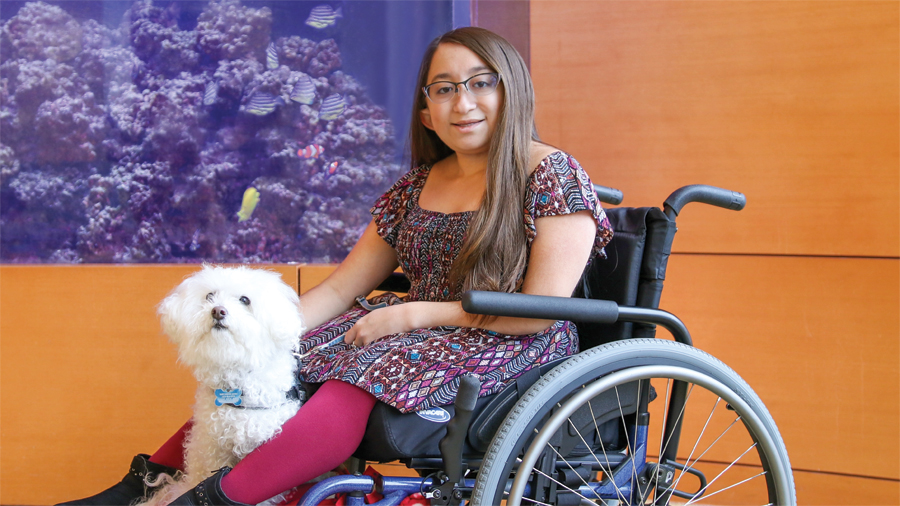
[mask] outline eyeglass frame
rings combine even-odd
[[[502,80],[502,74],[499,72],[482,72],[472,76],[465,80],[460,82],[455,82],[444,80],[434,82],[423,87],[422,90],[427,99],[436,104],[449,102],[453,97],[448,99],[443,102],[438,102],[429,95],[428,88],[429,88],[437,84],[444,83],[453,85],[454,89],[454,96],[458,96],[460,92],[459,89],[459,85],[463,85],[467,92],[475,96],[488,96],[496,91],[497,87]],[[475,78],[484,75],[497,75],[497,84],[492,89],[491,93],[483,95],[477,95],[470,90],[468,86],[468,82]]]

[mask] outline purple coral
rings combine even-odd
[[[14,52],[10,57],[31,60],[51,59],[57,62],[64,62],[72,59],[81,51],[82,37],[82,27],[73,17],[60,8],[40,2],[29,2],[16,15],[3,26],[3,31]]]
[[[260,58],[270,42],[270,34],[272,22],[271,10],[266,7],[255,9],[242,6],[238,0],[213,0],[199,17],[197,26],[198,42],[198,49],[215,60],[229,60],[250,57],[256,55]]]
[[[393,128],[384,110],[370,101],[362,84],[344,72],[336,40],[311,41],[295,35],[274,41],[279,60],[277,68],[266,69],[264,52],[271,41],[272,12],[267,8],[252,9],[235,0],[215,0],[206,5],[193,30],[179,27],[178,12],[139,0],[126,12],[120,25],[111,29],[92,20],[79,23],[61,9],[38,2],[29,3],[3,26],[0,71],[0,126],[3,130],[0,159],[0,259],[9,262],[331,262],[343,259],[370,218],[367,211],[373,200],[399,176],[400,167],[393,159]],[[348,104],[343,114],[329,122],[318,118],[324,96],[341,94]],[[249,221],[237,222],[242,194],[250,185],[260,190],[260,202]],[[290,101],[291,91],[304,74],[311,77],[317,96],[309,105]],[[257,94],[280,99],[274,110],[257,115],[246,112],[246,103]],[[296,151],[310,144],[322,144],[325,153],[317,159],[300,158]]]
[[[138,57],[146,63],[151,72],[174,78],[179,72],[195,69],[199,60],[199,54],[196,47],[197,34],[192,31],[183,31],[178,28],[177,20],[172,10],[154,6],[150,0],[142,0],[134,4],[130,11],[130,46]]]

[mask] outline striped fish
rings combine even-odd
[[[284,105],[284,100],[269,93],[262,92],[258,92],[253,94],[245,107],[246,112],[259,116],[263,116],[269,114],[275,110],[278,105]]]
[[[323,101],[319,111],[319,118],[326,120],[333,120],[340,116],[344,112],[346,105],[344,98],[339,94],[332,94]]]
[[[203,99],[203,104],[208,106],[213,104],[217,97],[219,89],[218,83],[214,81],[210,81],[206,86]]]
[[[270,43],[266,51],[266,55],[267,59],[266,64],[268,69],[275,69],[279,67],[279,62],[277,52],[274,43]]]
[[[244,222],[250,219],[260,199],[260,193],[255,187],[248,187],[243,194],[242,203],[241,207],[237,214],[239,222]]]
[[[303,74],[300,79],[296,82],[290,95],[290,99],[295,102],[309,105],[313,103],[316,97],[316,88],[310,76]]]
[[[337,19],[343,17],[341,6],[335,11],[331,6],[322,4],[317,6],[312,9],[308,18],[305,23],[313,28],[322,29],[335,24]]]
[[[318,144],[312,144],[300,149],[299,149],[297,153],[299,157],[308,158],[316,158],[324,152],[324,147]]]

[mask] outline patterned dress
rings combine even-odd
[[[544,331],[524,336],[513,336],[476,328],[442,326],[389,335],[359,349],[343,344],[342,335],[360,318],[369,312],[358,303],[353,308],[310,331],[303,338],[300,349],[300,379],[313,384],[335,379],[354,384],[403,412],[410,412],[453,403],[461,374],[474,373],[482,379],[481,396],[495,393],[527,370],[578,351],[578,338],[574,324],[560,320]],[[421,166],[404,175],[376,203],[372,211],[379,235],[396,250],[401,267],[411,282],[410,293],[402,299],[391,292],[374,297],[368,304],[399,304],[409,301],[457,301],[461,299],[460,287],[449,285],[448,273],[465,239],[472,212],[446,214],[422,209],[417,201],[431,167]],[[537,218],[590,210],[597,224],[593,255],[605,256],[603,249],[612,236],[611,227],[597,199],[587,174],[574,158],[561,151],[547,156],[533,172],[527,186],[523,217],[529,249],[536,234],[534,222]]]

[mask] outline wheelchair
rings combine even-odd
[[[478,399],[480,381],[474,376],[463,376],[455,403],[438,409],[438,418],[403,413],[380,402],[371,414],[365,438],[352,459],[356,474],[334,476],[316,484],[298,501],[300,506],[314,506],[333,494],[344,494],[344,505],[397,506],[414,494],[419,504],[445,505],[728,504],[797,504],[787,451],[773,419],[758,396],[733,370],[712,356],[693,347],[688,329],[676,316],[658,308],[678,215],[687,203],[698,202],[740,211],[746,198],[740,193],[704,185],[691,185],[673,192],[661,208],[607,208],[615,235],[606,248],[608,259],[591,262],[572,298],[471,291],[463,295],[463,308],[470,313],[573,321],[577,324],[582,352],[528,371],[500,393]],[[421,477],[372,477],[361,474],[367,462],[390,462],[400,460]],[[623,195],[616,189],[595,186],[601,201],[619,205]],[[395,275],[378,288],[405,292],[403,275]],[[675,340],[656,339],[657,326],[666,329]],[[366,495],[377,494],[377,502],[367,502]]]

